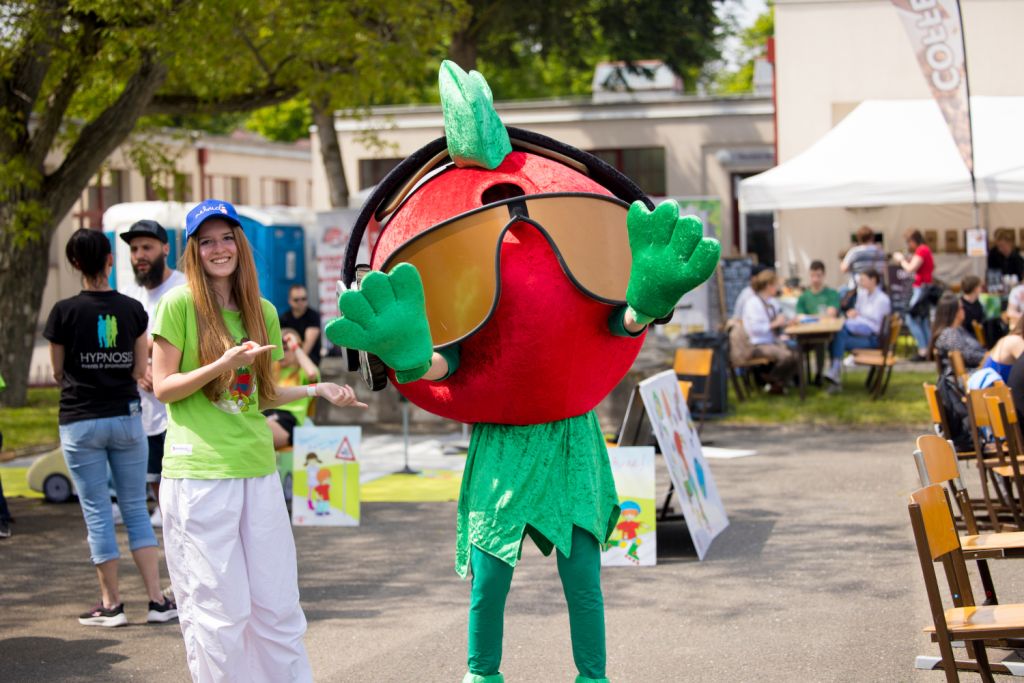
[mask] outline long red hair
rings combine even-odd
[[[235,346],[236,342],[227,329],[200,258],[198,240],[195,235],[186,242],[183,258],[183,269],[195,305],[198,335],[200,365],[206,365],[219,359],[227,349]],[[244,328],[249,339],[261,345],[269,344],[266,322],[262,308],[257,274],[252,251],[243,230],[237,226],[231,226],[236,246],[237,266],[231,277],[232,296],[239,308]],[[261,401],[273,400],[276,394],[272,371],[272,362],[269,352],[258,355],[253,364]],[[233,373],[225,372],[204,386],[202,390],[209,400],[216,401],[229,388]]]

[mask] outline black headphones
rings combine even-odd
[[[446,138],[440,136],[403,160],[380,181],[364,204],[353,227],[346,250],[342,274],[343,283],[350,288],[357,279],[357,261],[359,249],[366,230],[372,221],[381,219],[398,209],[404,199],[427,173],[449,163]],[[641,200],[650,211],[654,209],[654,203],[631,179],[595,155],[537,133],[506,126],[513,150],[529,152],[551,158],[579,171],[610,191],[618,198],[629,204]],[[386,379],[381,383],[379,371],[367,367],[374,362],[380,364],[379,358],[347,348],[348,370],[353,371],[361,369],[369,387],[376,391],[386,386]],[[370,268],[359,268],[360,275]]]

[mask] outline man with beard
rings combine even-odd
[[[149,317],[150,328],[154,320],[157,304],[163,295],[175,287],[186,283],[186,278],[182,273],[166,266],[166,258],[169,254],[168,233],[158,222],[151,220],[139,220],[119,237],[129,245],[131,262],[135,282],[118,283],[120,292],[139,301]],[[148,439],[149,457],[147,480],[151,485],[158,501],[167,419],[166,408],[153,394],[151,370],[148,366],[145,376],[139,383],[142,411],[142,421]],[[163,526],[158,502],[151,518],[153,526]],[[151,336],[147,336],[150,356],[153,344]]]

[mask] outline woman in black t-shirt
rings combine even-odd
[[[101,603],[78,618],[82,625],[119,626],[128,623],[118,591],[118,549],[108,487],[108,469],[112,473],[118,501],[128,533],[131,551],[144,581],[150,599],[148,622],[165,622],[176,617],[176,605],[162,595],[159,578],[157,544],[146,505],[147,440],[142,427],[137,380],[144,375],[148,358],[146,333],[147,315],[140,303],[111,289],[108,280],[113,261],[110,244],[101,232],[79,228],[68,241],[65,252],[72,266],[82,274],[83,290],[76,296],[57,302],[50,313],[43,335],[49,342],[54,375],[60,386],[59,432],[64,455],[78,495],[87,527],[92,561],[96,567],[101,593]]]

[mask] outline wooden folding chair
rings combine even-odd
[[[890,317],[888,332],[885,336],[884,342],[880,350],[875,353],[863,353],[854,355],[854,364],[865,366],[869,368],[866,384],[873,400],[880,398],[887,389],[896,360],[896,344],[902,325],[902,320],[897,314]]]
[[[935,430],[937,434],[948,440],[951,439],[952,435],[946,415],[938,396],[936,385],[924,382],[922,386],[929,409],[931,419]],[[975,457],[977,453],[973,450],[962,451],[958,450],[956,452],[958,458],[963,459],[969,459]]]
[[[678,384],[681,392],[683,396],[684,400],[688,402],[689,398],[690,390],[692,389],[693,383],[689,381],[683,380],[678,380]]]
[[[700,403],[700,414],[698,431],[702,428],[711,394],[711,377],[714,355],[714,350],[707,348],[678,348],[675,353],[673,368],[678,379],[690,378],[702,379],[700,392],[696,391],[691,387],[688,395],[695,401]]]
[[[942,668],[948,682],[959,682],[958,671],[971,671],[979,673],[983,681],[994,683],[993,673],[1009,674],[1013,672],[1005,663],[990,663],[985,645],[996,646],[1008,640],[1024,638],[1024,605],[1016,604],[981,606],[976,605],[961,546],[953,523],[948,500],[941,486],[933,484],[912,493],[908,508],[933,621],[933,625],[924,629],[939,646],[941,658],[933,668]],[[953,607],[944,610],[934,563],[942,563]],[[965,641],[969,659],[958,661],[953,651],[953,641]]]
[[[986,397],[998,395],[999,387],[1006,387],[1000,381],[993,385],[984,389],[968,390],[967,395],[967,406],[970,433],[976,457],[983,498],[989,513],[989,521],[994,531],[1005,531],[1019,528],[1013,513],[1013,507],[1007,499],[1004,490],[1005,484],[998,480],[993,468],[1008,464],[1002,456],[1006,447],[1004,443],[993,441],[991,436],[992,426],[989,410],[985,402]]]
[[[969,374],[961,351],[953,349],[948,353],[948,357],[951,368],[954,375],[957,379],[962,389],[966,391],[968,384]]]
[[[917,439],[917,450],[914,454],[923,487],[933,484],[946,485],[948,493],[956,503],[956,509],[951,511],[956,522],[957,512],[967,534],[959,537],[965,559],[977,561],[979,572],[986,596],[986,604],[996,604],[997,598],[986,559],[1024,558],[1024,532],[980,533],[975,519],[974,512],[980,501],[972,501],[962,480],[958,462],[951,443],[935,435],[925,435]]]
[[[989,348],[986,337],[983,325],[976,320],[971,320],[972,328],[976,338],[985,348]]]
[[[741,362],[735,363],[730,360],[729,369],[730,381],[738,401],[744,401],[757,390],[754,372],[755,368],[768,366],[771,362],[765,357],[754,357]]]
[[[1021,508],[1021,503],[1024,499],[1024,479],[1021,474],[1021,465],[1024,443],[1008,387],[1001,384],[992,386],[993,391],[987,392],[984,399],[992,430],[997,446],[994,458],[998,463],[989,466],[992,472],[1005,482],[1006,500],[1018,529],[1024,529],[1024,512]]]

